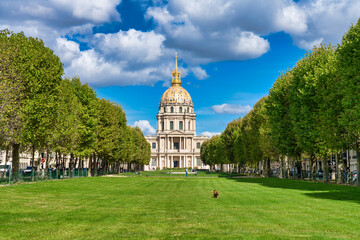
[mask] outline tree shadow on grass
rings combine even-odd
[[[308,182],[300,180],[283,179],[273,178],[229,178],[229,180],[236,181],[244,183],[254,183],[259,184],[263,186],[272,188],[291,189],[303,191],[309,191],[303,194],[312,197],[322,199],[327,199],[343,201],[349,201],[354,202],[360,204],[360,189],[359,187],[339,185],[333,184],[327,184],[319,182]]]

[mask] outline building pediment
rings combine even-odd
[[[176,134],[181,135],[185,134],[184,133],[183,131],[175,130],[173,131],[169,131],[168,134],[178,135]]]

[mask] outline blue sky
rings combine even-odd
[[[1,0],[0,5],[0,29],[8,28],[15,32],[24,31],[26,35],[40,38],[60,57],[64,64],[65,73],[68,77],[79,76],[83,83],[87,83],[94,88],[99,96],[121,104],[127,115],[128,125],[137,125],[147,134],[153,134],[156,126],[156,116],[160,99],[163,93],[169,86],[176,52],[178,53],[179,65],[182,71],[182,86],[191,94],[197,115],[197,133],[210,135],[222,132],[228,122],[246,114],[259,98],[267,94],[269,89],[280,74],[293,66],[313,46],[320,43],[338,43],[351,24],[356,22],[360,15],[360,0],[275,0],[271,1],[257,0],[193,0],[101,0],[34,0],[30,1],[12,0]]]

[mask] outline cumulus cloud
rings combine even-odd
[[[98,86],[121,85],[152,85],[161,80],[164,86],[168,86],[173,66],[173,58],[177,50],[181,61],[183,78],[192,73],[197,79],[202,80],[209,77],[203,66],[208,63],[219,61],[254,59],[261,56],[270,50],[270,44],[266,37],[270,34],[283,31],[291,36],[297,46],[304,49],[310,49],[315,45],[322,43],[338,43],[351,24],[358,20],[360,9],[360,1],[354,0],[277,0],[270,1],[258,0],[219,0],[215,1],[201,0],[192,1],[184,0],[153,1],[149,0],[134,1],[145,11],[145,19],[152,22],[154,27],[146,31],[132,29],[110,33],[94,33],[92,29],[106,23],[121,22],[121,17],[116,8],[122,0],[48,0],[34,0],[30,1],[14,0],[1,0],[0,5],[0,29],[9,28],[14,32],[24,31],[26,35],[40,38],[59,55],[65,66],[65,73],[69,76],[78,75],[82,81]]]
[[[56,7],[65,10],[69,12],[76,18],[89,20],[97,23],[108,22],[113,18],[115,20],[120,20],[120,15],[116,10],[116,6],[120,4],[120,0],[74,0],[51,0],[50,2]]]
[[[203,80],[209,77],[209,76],[204,69],[198,66],[196,67],[191,68],[191,70],[197,79],[202,80]]]
[[[135,121],[135,123],[131,126],[134,127],[138,127],[142,130],[144,135],[152,135],[156,134],[156,130],[150,125],[149,121],[145,120],[138,120],[140,121]]]
[[[82,80],[96,86],[121,85],[119,86],[138,85],[151,85],[160,80],[169,79],[174,63],[169,61],[173,58],[170,51],[163,46],[164,36],[154,33],[154,31],[146,32],[142,32],[131,29],[127,31],[120,31],[116,33],[100,34],[95,34],[89,42],[91,49],[80,52],[79,45],[70,40],[66,41],[61,38],[58,42],[57,51],[61,58],[67,60],[68,56],[72,56],[71,61],[65,61],[65,72],[69,75],[79,75]],[[182,76],[186,75],[186,70]]]
[[[248,105],[237,105],[224,103],[224,104],[219,105],[215,105],[210,108],[216,113],[219,114],[234,114],[243,115],[247,113],[251,110],[251,107]]]
[[[216,132],[212,132],[206,131],[200,134],[203,136],[206,136],[210,138],[213,136],[219,135],[222,133]]]
[[[343,35],[349,28],[352,23],[355,24],[359,18],[360,6],[360,2],[356,0],[317,0],[313,1],[307,0],[303,0],[298,4],[302,11],[306,13],[307,31],[301,34],[291,34],[295,42],[300,48],[309,49],[320,43],[329,43],[335,44],[340,42]]]

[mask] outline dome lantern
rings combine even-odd
[[[175,63],[175,69],[172,73],[172,79],[171,84],[172,86],[165,91],[161,99],[160,104],[180,104],[193,105],[191,97],[189,93],[182,87],[181,86],[181,78],[180,80],[181,73],[179,69],[178,71],[177,60],[177,56],[176,54]]]

